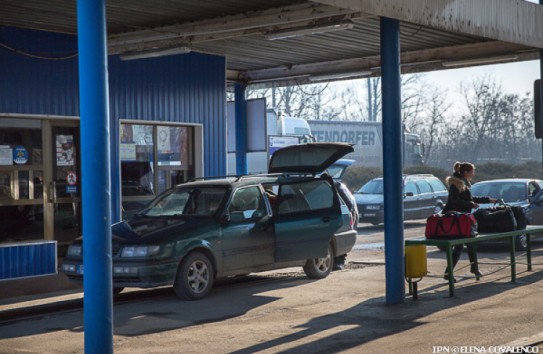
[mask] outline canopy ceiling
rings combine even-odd
[[[539,48],[543,48],[543,6],[524,1],[498,0],[321,0],[317,1],[257,0],[106,0],[109,54],[127,57],[136,54],[147,56],[194,51],[225,56],[227,60],[227,79],[232,82],[288,84],[380,75],[379,17],[384,16],[400,20],[400,37],[402,74],[485,64],[539,59]],[[1,0],[0,5],[0,25],[72,34],[77,34],[76,0]]]

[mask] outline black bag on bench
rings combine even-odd
[[[517,230],[518,224],[512,206],[497,206],[499,207],[477,209],[473,214],[477,220],[478,226],[478,231],[481,233],[490,233],[505,232]],[[523,227],[526,228],[526,219],[524,215],[524,225]],[[522,216],[524,214],[522,209]]]

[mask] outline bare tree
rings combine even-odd
[[[432,156],[434,148],[445,135],[443,133],[447,130],[446,119],[446,114],[452,104],[446,102],[446,92],[440,91],[433,87],[432,93],[428,100],[429,105],[424,107],[428,118],[427,123],[422,126],[419,130],[420,131],[422,140],[425,141],[425,149],[424,164],[427,164],[430,160]]]
[[[486,74],[469,82],[462,83],[461,90],[467,112],[458,116],[450,116],[447,120],[448,124],[442,126],[442,132],[435,135],[432,144],[433,162],[437,160],[442,161],[458,159],[469,160],[473,162],[492,162],[517,163],[526,160],[536,160],[540,154],[539,142],[535,139],[533,131],[533,107],[531,99],[527,96],[523,98],[516,94],[505,94],[500,85]]]

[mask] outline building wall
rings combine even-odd
[[[110,106],[110,128],[112,159],[112,210],[119,210],[120,181],[118,166],[118,135],[119,119],[203,124],[204,142],[204,176],[218,176],[226,174],[226,113],[225,58],[197,53],[178,55],[158,58],[121,61],[118,56],[110,56],[108,62]],[[78,60],[77,55],[77,36],[4,27],[0,27],[0,113],[7,113],[69,116],[79,116]]]

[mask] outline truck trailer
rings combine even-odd
[[[382,124],[378,122],[350,121],[335,121],[307,120],[313,136],[317,142],[345,142],[354,144],[354,152],[344,157],[355,160],[355,164],[367,167],[383,168],[383,151]],[[423,148],[419,135],[412,133],[404,132],[403,139],[404,150],[403,163],[404,166],[412,166],[421,165],[423,161]]]

